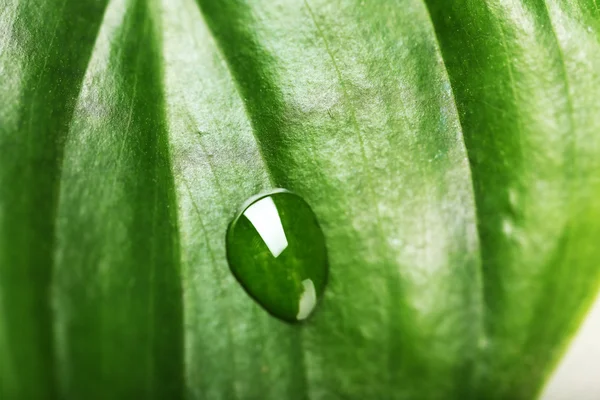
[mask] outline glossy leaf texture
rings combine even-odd
[[[2,0],[0,11],[0,398],[323,399],[531,398],[536,395],[598,288],[600,193],[600,13],[593,0],[460,1],[260,0],[86,0]],[[239,206],[252,195],[280,186],[301,195],[315,212],[326,238],[330,279],[321,304],[306,324],[290,325],[273,318],[246,294],[230,273],[226,260],[225,233]]]
[[[477,207],[485,292],[487,341],[485,346],[484,383],[478,395],[488,398],[532,398],[540,390],[539,385],[562,354],[564,347],[598,290],[600,250],[596,243],[600,233],[600,47],[600,11],[595,1],[547,0],[543,1],[459,1],[450,6],[428,1],[453,86],[472,168]]]

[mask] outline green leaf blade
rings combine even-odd
[[[247,4],[233,2],[217,4],[200,4],[239,88],[268,169],[275,185],[289,188],[307,198],[323,225],[332,261],[330,285],[321,308],[302,333],[309,392],[313,397],[342,396],[384,397],[395,391],[406,397],[422,391],[433,397],[435,391],[463,392],[463,382],[453,382],[454,375],[468,371],[477,345],[479,303],[477,244],[471,207],[456,214],[434,212],[435,204],[472,204],[468,167],[448,85],[425,9],[418,2],[411,6],[412,15],[393,14],[406,22],[419,18],[403,32],[384,24],[371,40],[368,32],[353,41],[350,33],[361,32],[350,5],[337,13],[331,6]],[[445,321],[442,310],[429,309],[423,296],[446,297],[441,293],[452,293],[450,302],[465,313]],[[383,49],[410,34],[423,39],[396,59],[387,60]],[[448,238],[447,247],[438,248],[430,258],[419,256],[433,249],[423,241],[432,227],[446,226],[440,237]],[[459,273],[461,281],[425,282],[426,271],[436,270]],[[407,75],[397,79],[378,68],[377,60],[407,66]],[[448,347],[442,337],[454,335],[464,315],[469,315],[465,339]],[[409,204],[418,216],[427,215],[429,226],[423,226],[410,219]],[[427,388],[431,376],[442,377],[438,388]],[[418,330],[426,330],[432,334],[415,345]],[[417,156],[390,151],[404,148],[418,149]],[[353,70],[354,51],[365,61]],[[421,178],[418,189],[409,193],[407,187]],[[325,9],[334,16],[318,14],[318,9]],[[408,379],[412,381],[410,389],[400,383]],[[388,237],[399,239],[396,243],[385,242]],[[322,18],[332,31],[324,31]],[[385,209],[387,213],[377,219],[376,214]],[[407,111],[399,101],[408,101]],[[380,39],[379,48],[370,41]],[[432,149],[440,145],[441,155]],[[396,209],[403,201],[407,208]],[[418,61],[410,65],[413,54]],[[431,81],[440,85],[430,89]],[[440,97],[439,103],[428,101]],[[417,109],[424,105],[423,115]],[[225,21],[237,21],[233,26]]]
[[[165,119],[159,34],[151,7],[145,1],[112,1],[107,11],[83,85],[65,147],[57,222],[56,263],[53,282],[61,397],[98,399],[115,398],[183,398],[183,326],[179,244],[176,220],[177,207],[172,177]]]
[[[272,177],[259,150],[242,101],[221,54],[194,1],[165,1],[161,3],[168,117],[175,183],[178,195],[184,293],[187,390],[190,398],[232,399],[251,398],[306,398],[307,387],[303,359],[301,330],[273,319],[250,298],[232,276],[226,261],[225,240],[227,226],[243,202],[249,197],[272,187]]]
[[[598,141],[599,23],[595,0],[444,2],[409,0],[373,4],[356,0],[262,1],[112,0],[82,2],[11,0],[0,5],[0,150],[0,365],[0,396],[22,398],[328,399],[333,398],[531,398],[536,394],[598,287],[596,238],[600,232]],[[273,319],[249,297],[231,275],[225,256],[225,232],[238,207],[250,196],[275,187],[289,188],[307,200],[324,230],[330,259],[330,282],[316,314],[299,327]]]
[[[55,1],[41,2],[9,0],[2,3],[0,21],[0,91],[2,98],[0,102],[0,231],[0,398],[51,398],[55,397],[54,352],[51,311],[49,303],[55,219],[62,146],[86,65],[100,24],[106,1],[92,1],[85,4],[78,1]],[[78,42],[70,41],[71,36],[81,38]]]
[[[599,121],[598,116],[598,29],[597,10],[588,2],[549,1],[527,2],[463,1],[450,6],[434,1],[428,1],[454,88],[472,168],[477,204],[485,287],[487,344],[482,368],[485,372],[477,395],[494,393],[495,398],[532,398],[538,391],[598,289],[597,249],[589,241],[598,234],[598,173],[600,166],[597,159]]]

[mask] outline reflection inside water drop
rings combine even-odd
[[[287,248],[288,243],[281,221],[278,211],[271,197],[266,197],[259,200],[248,207],[243,215],[250,220],[254,227],[262,238],[272,255],[276,258]]]
[[[302,282],[304,290],[300,298],[299,303],[299,309],[298,313],[296,317],[297,320],[302,320],[309,316],[316,304],[316,293],[315,288],[313,283],[311,279],[306,279]]]

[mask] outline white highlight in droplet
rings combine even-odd
[[[302,281],[304,290],[300,298],[299,305],[299,310],[297,316],[296,315],[297,320],[302,320],[308,317],[314,308],[316,304],[316,293],[314,285],[311,279],[306,279]]]
[[[288,246],[288,242],[282,224],[277,208],[271,197],[266,197],[254,203],[245,210],[244,214],[253,225],[263,240],[274,257],[278,257]]]

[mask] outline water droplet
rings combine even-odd
[[[245,203],[228,228],[226,241],[228,261],[233,274],[249,294],[271,314],[284,320],[292,322],[304,320],[312,313],[325,288],[328,271],[327,253],[323,234],[314,213],[306,202],[299,196],[284,189],[276,189],[266,193],[252,197]]]

